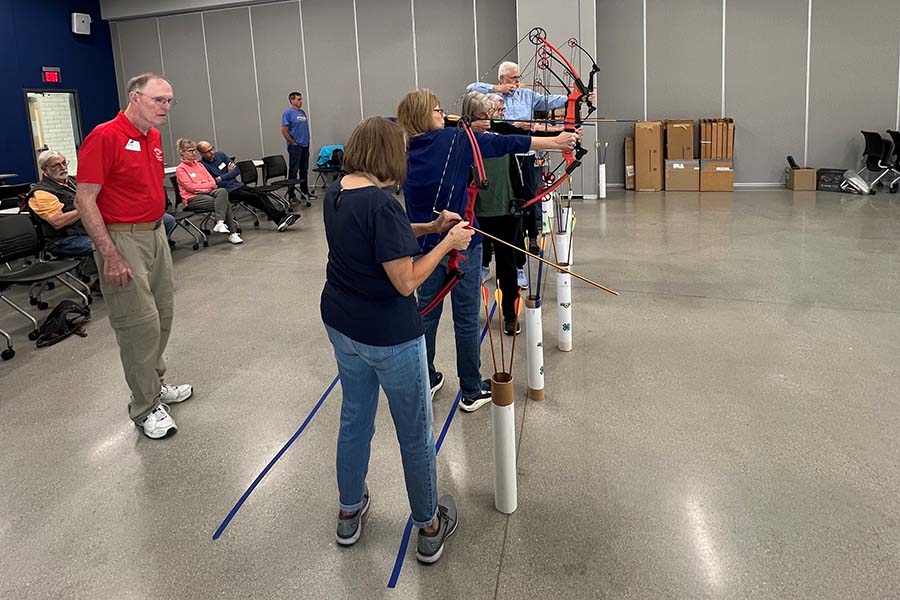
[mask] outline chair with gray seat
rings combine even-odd
[[[86,307],[92,302],[92,298],[75,287],[66,277],[81,285],[81,282],[71,274],[80,264],[79,259],[63,259],[45,262],[39,260],[41,249],[38,235],[27,214],[0,216],[0,264],[6,263],[6,270],[0,271],[0,299],[30,321],[34,327],[27,337],[32,340],[37,339],[38,322],[32,315],[18,305],[4,293],[15,285],[30,286],[54,279],[70,289],[78,295]],[[14,266],[20,259],[35,259],[22,265]]]
[[[174,213],[172,213],[176,220],[176,225],[180,227],[190,234],[194,239],[193,250],[198,250],[201,243],[205,247],[209,246],[208,236],[211,232],[207,226],[213,212],[212,208],[205,210],[192,210],[186,207],[181,196],[177,181],[177,176],[172,175],[169,179],[174,193],[175,201]],[[199,226],[192,221],[190,217],[197,214],[201,214],[205,215]]]

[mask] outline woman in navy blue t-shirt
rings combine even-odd
[[[380,117],[370,117],[357,126],[346,145],[344,158],[345,176],[327,189],[323,208],[328,251],[327,277],[321,298],[321,314],[337,361],[343,396],[337,451],[337,477],[340,496],[340,509],[336,536],[339,544],[350,545],[358,541],[370,500],[366,480],[380,387],[385,390],[400,445],[406,486],[414,524],[419,528],[417,559],[427,563],[435,562],[442,553],[444,540],[456,529],[457,513],[452,496],[438,498],[430,389],[422,322],[413,293],[450,250],[467,248],[473,233],[459,215],[445,210],[435,221],[412,225],[400,203],[382,188],[398,185],[406,174],[406,137],[400,126]],[[415,237],[432,233],[445,233],[440,243],[416,260],[421,251]]]

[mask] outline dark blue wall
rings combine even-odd
[[[99,0],[0,0],[0,172],[19,173],[17,182],[34,181],[36,175],[24,93],[25,89],[54,89],[77,90],[83,137],[95,126],[114,117],[119,107],[109,24],[101,20]],[[87,13],[92,16],[91,33],[88,37],[71,33],[71,16],[73,12]],[[57,66],[61,68],[62,82],[58,86],[41,83],[41,66]]]

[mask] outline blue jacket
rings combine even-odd
[[[466,192],[470,170],[474,159],[471,147],[465,133],[458,127],[434,130],[409,139],[407,174],[403,186],[407,212],[411,223],[431,222],[435,217],[434,210],[450,210],[464,215],[467,197]],[[509,154],[522,154],[529,150],[531,142],[530,136],[475,133],[483,158],[493,158]],[[425,235],[418,240],[423,252],[430,251],[440,240],[443,235]]]
[[[221,178],[217,185],[225,189],[229,192],[244,186],[241,182],[237,181],[240,171],[236,168],[230,171],[227,170],[227,165],[232,161],[224,152],[215,152],[213,160],[208,162],[205,158],[201,157],[200,161],[213,178]]]

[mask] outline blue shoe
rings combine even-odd
[[[528,287],[528,281],[524,269],[517,269],[517,281],[518,287],[524,289]]]

